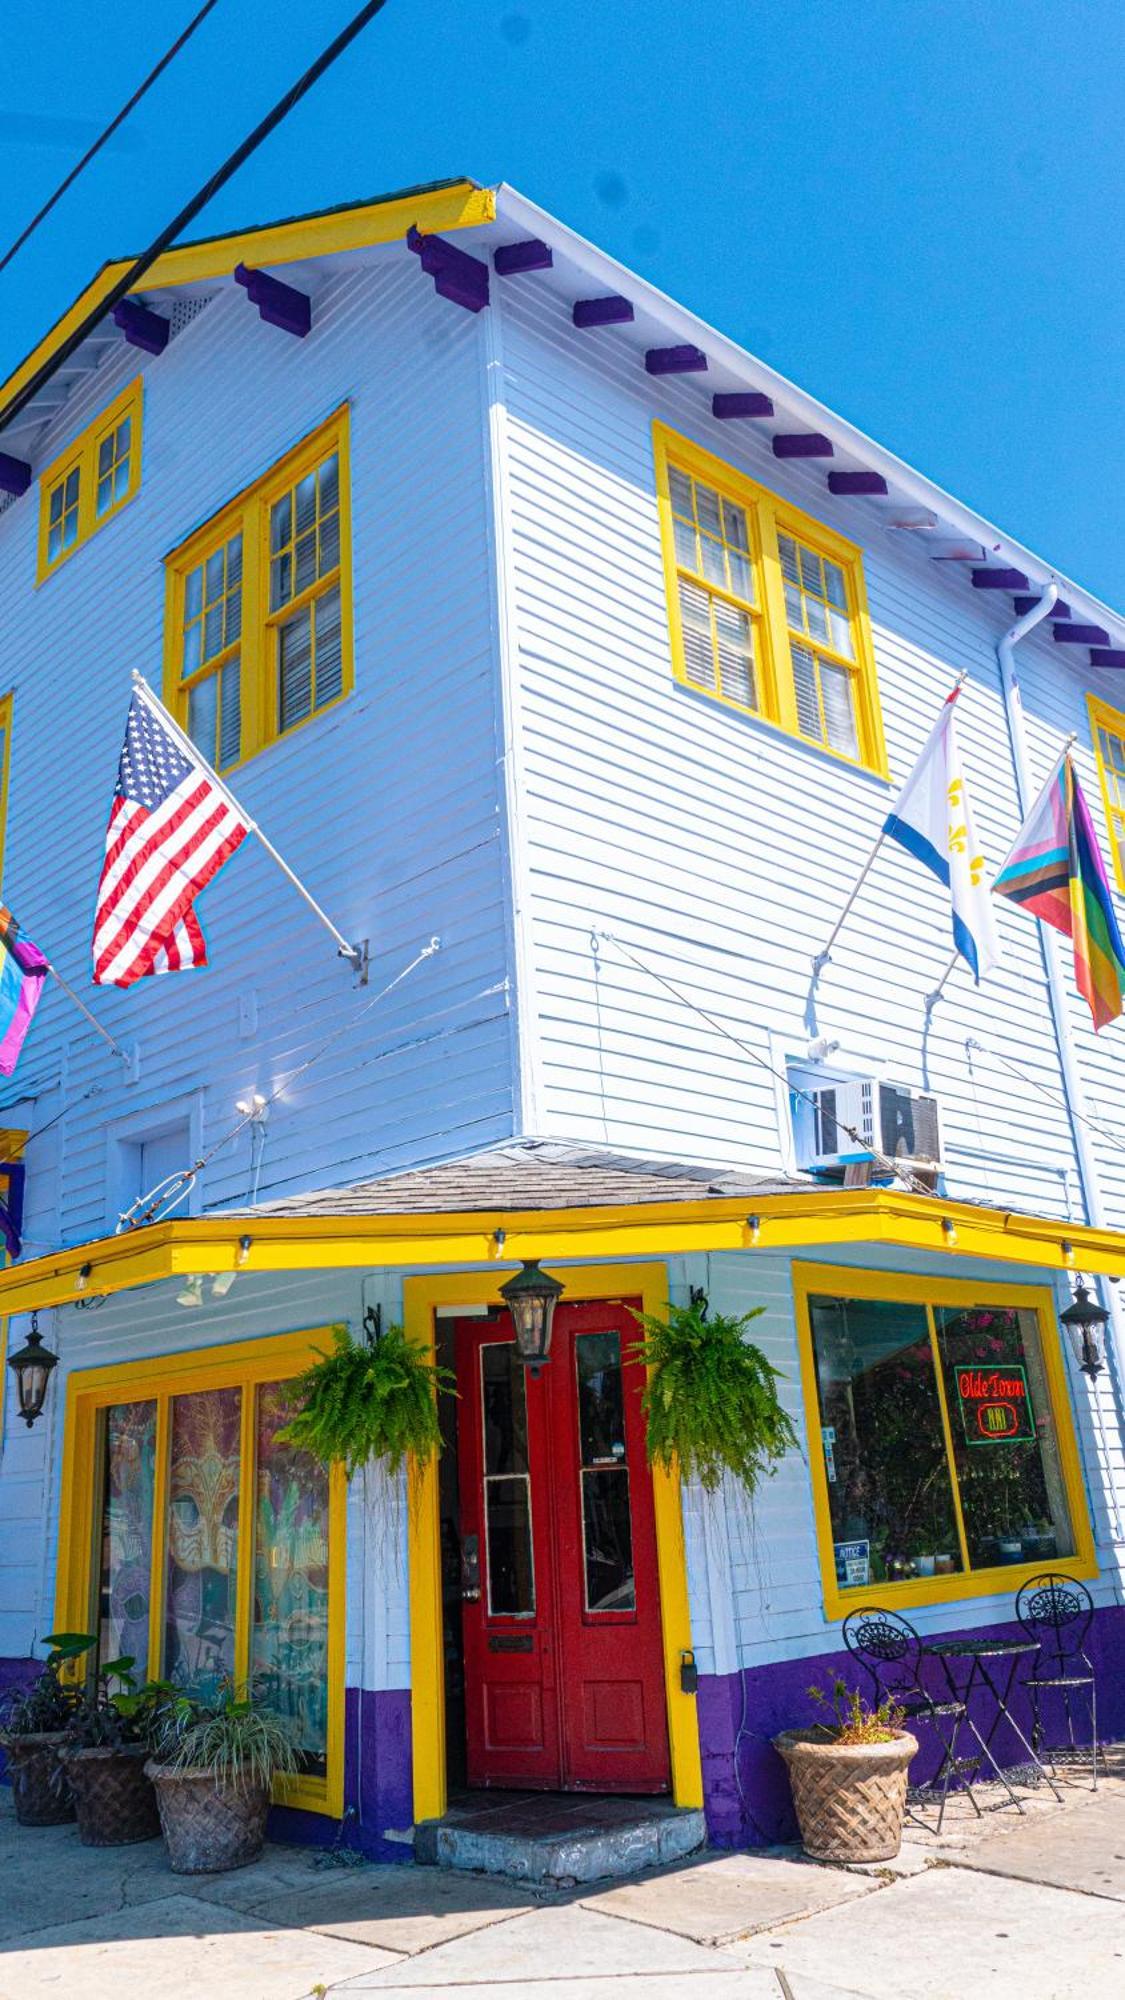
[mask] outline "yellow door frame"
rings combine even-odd
[[[440,1818],[446,1810],[445,1722],[438,1472],[435,1457],[412,1478],[408,1523],[414,1821]],[[692,1644],[679,1475],[654,1467],[652,1473],[673,1799],[680,1806],[700,1807],[704,1801],[696,1698],[681,1689],[682,1655]],[[404,1324],[408,1334],[435,1352],[435,1312],[438,1307],[501,1304],[500,1287],[510,1271],[477,1270],[416,1276],[404,1280]],[[610,1301],[639,1296],[646,1314],[666,1310],[668,1295],[667,1271],[663,1263],[593,1265],[564,1269],[566,1301]]]

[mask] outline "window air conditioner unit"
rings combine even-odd
[[[871,1078],[858,1077],[816,1087],[809,1092],[814,1102],[811,1156],[802,1163],[806,1171],[825,1174],[841,1172],[849,1165],[874,1159],[877,1154],[903,1160],[905,1164],[935,1168],[941,1165],[940,1130],[938,1101],[934,1096]],[[854,1140],[845,1127],[859,1135]]]

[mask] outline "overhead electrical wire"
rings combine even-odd
[[[365,4],[192,197],[73,330],[0,412],[0,432],[26,407],[108,313],[138,286],[144,275],[218,193],[383,8],[388,0],[367,0]]]
[[[219,0],[206,0],[114,117],[105,127],[19,234],[0,257],[0,273],[4,270],[82,173],[103,148],[216,6]]]

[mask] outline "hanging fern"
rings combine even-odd
[[[648,1460],[669,1469],[677,1463],[685,1478],[697,1480],[707,1492],[716,1489],[727,1473],[751,1492],[797,1442],[795,1430],[779,1400],[776,1385],[780,1377],[760,1349],[745,1338],[745,1329],[765,1308],[759,1307],[740,1317],[719,1314],[708,1318],[706,1302],[699,1300],[686,1307],[670,1307],[667,1319],[635,1312],[645,1336],[631,1351],[650,1371],[643,1398],[647,1422]]]
[[[323,1355],[292,1385],[301,1407],[278,1437],[283,1441],[306,1450],[325,1465],[342,1460],[349,1476],[373,1459],[383,1459],[394,1474],[408,1457],[416,1467],[441,1448],[436,1391],[452,1387],[451,1373],[433,1363],[424,1342],[408,1339],[402,1326],[392,1325],[372,1344],[354,1342],[346,1325],[332,1327],[333,1351]]]

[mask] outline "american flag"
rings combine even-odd
[[[106,837],[105,857],[98,892],[93,941],[94,982],[127,987],[143,976],[206,965],[206,945],[193,902],[252,828],[202,761],[192,761],[154,703],[133,693]]]

